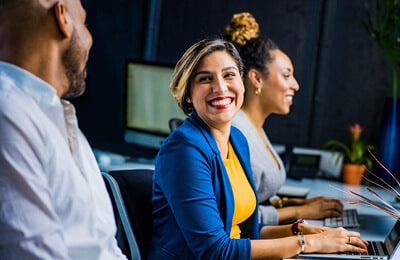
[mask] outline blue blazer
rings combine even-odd
[[[152,242],[148,255],[149,259],[251,259],[251,246],[250,239],[259,238],[258,209],[257,207],[250,218],[240,225],[241,231],[241,239],[231,239],[230,234],[234,209],[233,194],[228,176],[220,155],[216,142],[209,128],[199,117],[195,112],[179,127],[170,134],[161,147],[156,159],[153,183],[153,218],[154,216]],[[231,127],[230,141],[240,161],[255,194],[257,194],[252,175],[247,141],[240,131],[236,127]]]

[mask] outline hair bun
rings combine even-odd
[[[245,46],[246,42],[252,39],[257,37],[259,32],[259,26],[254,17],[250,13],[246,12],[241,12],[243,13],[234,14],[230,23],[230,24],[225,27],[225,33],[229,40],[233,43],[240,46]]]

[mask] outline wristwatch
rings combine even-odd
[[[303,219],[299,219],[293,223],[291,228],[292,230],[293,235],[303,234],[302,233],[302,231],[298,228],[300,227],[298,227],[300,223],[305,223],[307,222]]]

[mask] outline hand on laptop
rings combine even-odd
[[[352,231],[349,231],[341,227],[337,228],[330,228],[325,231],[320,233],[307,236],[305,249],[304,252],[307,253],[316,253],[314,252],[325,253],[348,252],[364,254],[367,253],[367,248],[368,242],[361,238],[360,233]]]
[[[322,219],[326,217],[337,217],[342,216],[343,210],[343,205],[340,200],[320,196],[310,199],[306,199],[304,204],[298,207],[298,218],[311,219]]]
[[[305,223],[301,223],[298,225],[298,229],[304,234],[315,234],[327,231],[327,230],[332,229],[332,228],[316,225],[312,225]]]

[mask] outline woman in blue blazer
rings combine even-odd
[[[153,233],[151,246],[148,255],[149,259],[238,259],[291,257],[301,252],[329,252],[346,251],[363,252],[366,247],[359,233],[346,230],[342,228],[330,229],[308,225],[299,220],[292,225],[278,226],[260,226],[258,222],[257,197],[251,171],[248,145],[246,139],[239,130],[231,126],[231,120],[242,105],[244,89],[242,79],[243,66],[237,50],[231,43],[220,39],[206,39],[198,42],[189,48],[178,62],[170,86],[171,90],[178,104],[188,117],[180,127],[173,131],[163,144],[156,159],[153,188]]]

